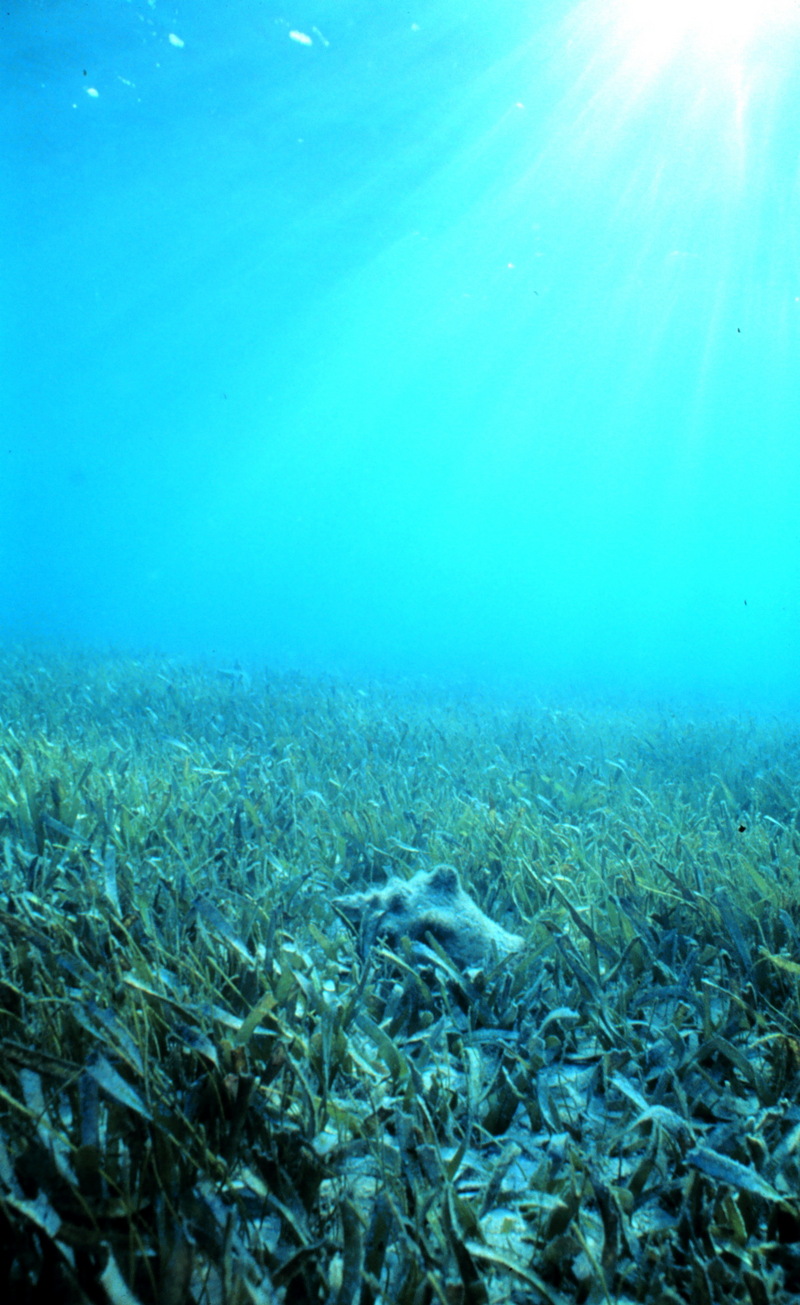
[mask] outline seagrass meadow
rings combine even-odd
[[[483,1302],[775,1302],[800,1299],[800,731],[776,720],[505,701],[472,693],[26,648],[0,652],[0,1290],[5,1301],[187,1303],[322,1302],[332,1305],[479,1305]],[[444,863],[456,868],[464,888],[494,921],[524,937],[522,950],[462,972],[433,938],[424,964],[406,939],[367,945],[335,910],[334,898]]]

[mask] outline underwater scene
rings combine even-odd
[[[0,1294],[25,1305],[788,1305],[800,1294],[800,7],[788,0],[208,0],[12,0],[1,8],[4,292],[0,461]]]

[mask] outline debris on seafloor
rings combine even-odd
[[[460,968],[477,966],[494,957],[503,958],[520,950],[524,944],[523,938],[508,931],[487,916],[462,887],[456,868],[443,863],[430,871],[420,871],[407,880],[392,876],[383,887],[336,898],[334,904],[351,924],[359,927],[362,947],[367,951],[378,938],[385,939],[391,947],[396,947],[402,937],[407,937],[419,947],[432,938]],[[419,948],[430,955],[430,948]]]

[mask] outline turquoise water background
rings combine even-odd
[[[762,24],[679,4],[346,0],[280,5],[264,0],[13,0],[2,7],[5,292],[0,621],[5,636],[271,660],[276,664],[359,673],[428,673],[613,693],[704,695],[749,704],[797,704],[800,617],[800,8],[761,4]]]

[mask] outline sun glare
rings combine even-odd
[[[796,83],[800,61],[800,0],[580,0],[564,21],[565,44],[579,69],[575,101],[584,100],[579,116],[587,149],[600,156],[639,119],[660,104],[663,121],[675,148],[698,148],[703,138],[716,157],[721,144],[741,181],[753,156],[753,147],[780,118],[787,87]]]
[[[633,44],[633,52],[643,64],[655,70],[668,63],[678,55],[693,55],[713,60],[742,59],[763,37],[773,37],[783,29],[797,26],[800,14],[797,0],[617,0],[613,8],[621,37]]]

